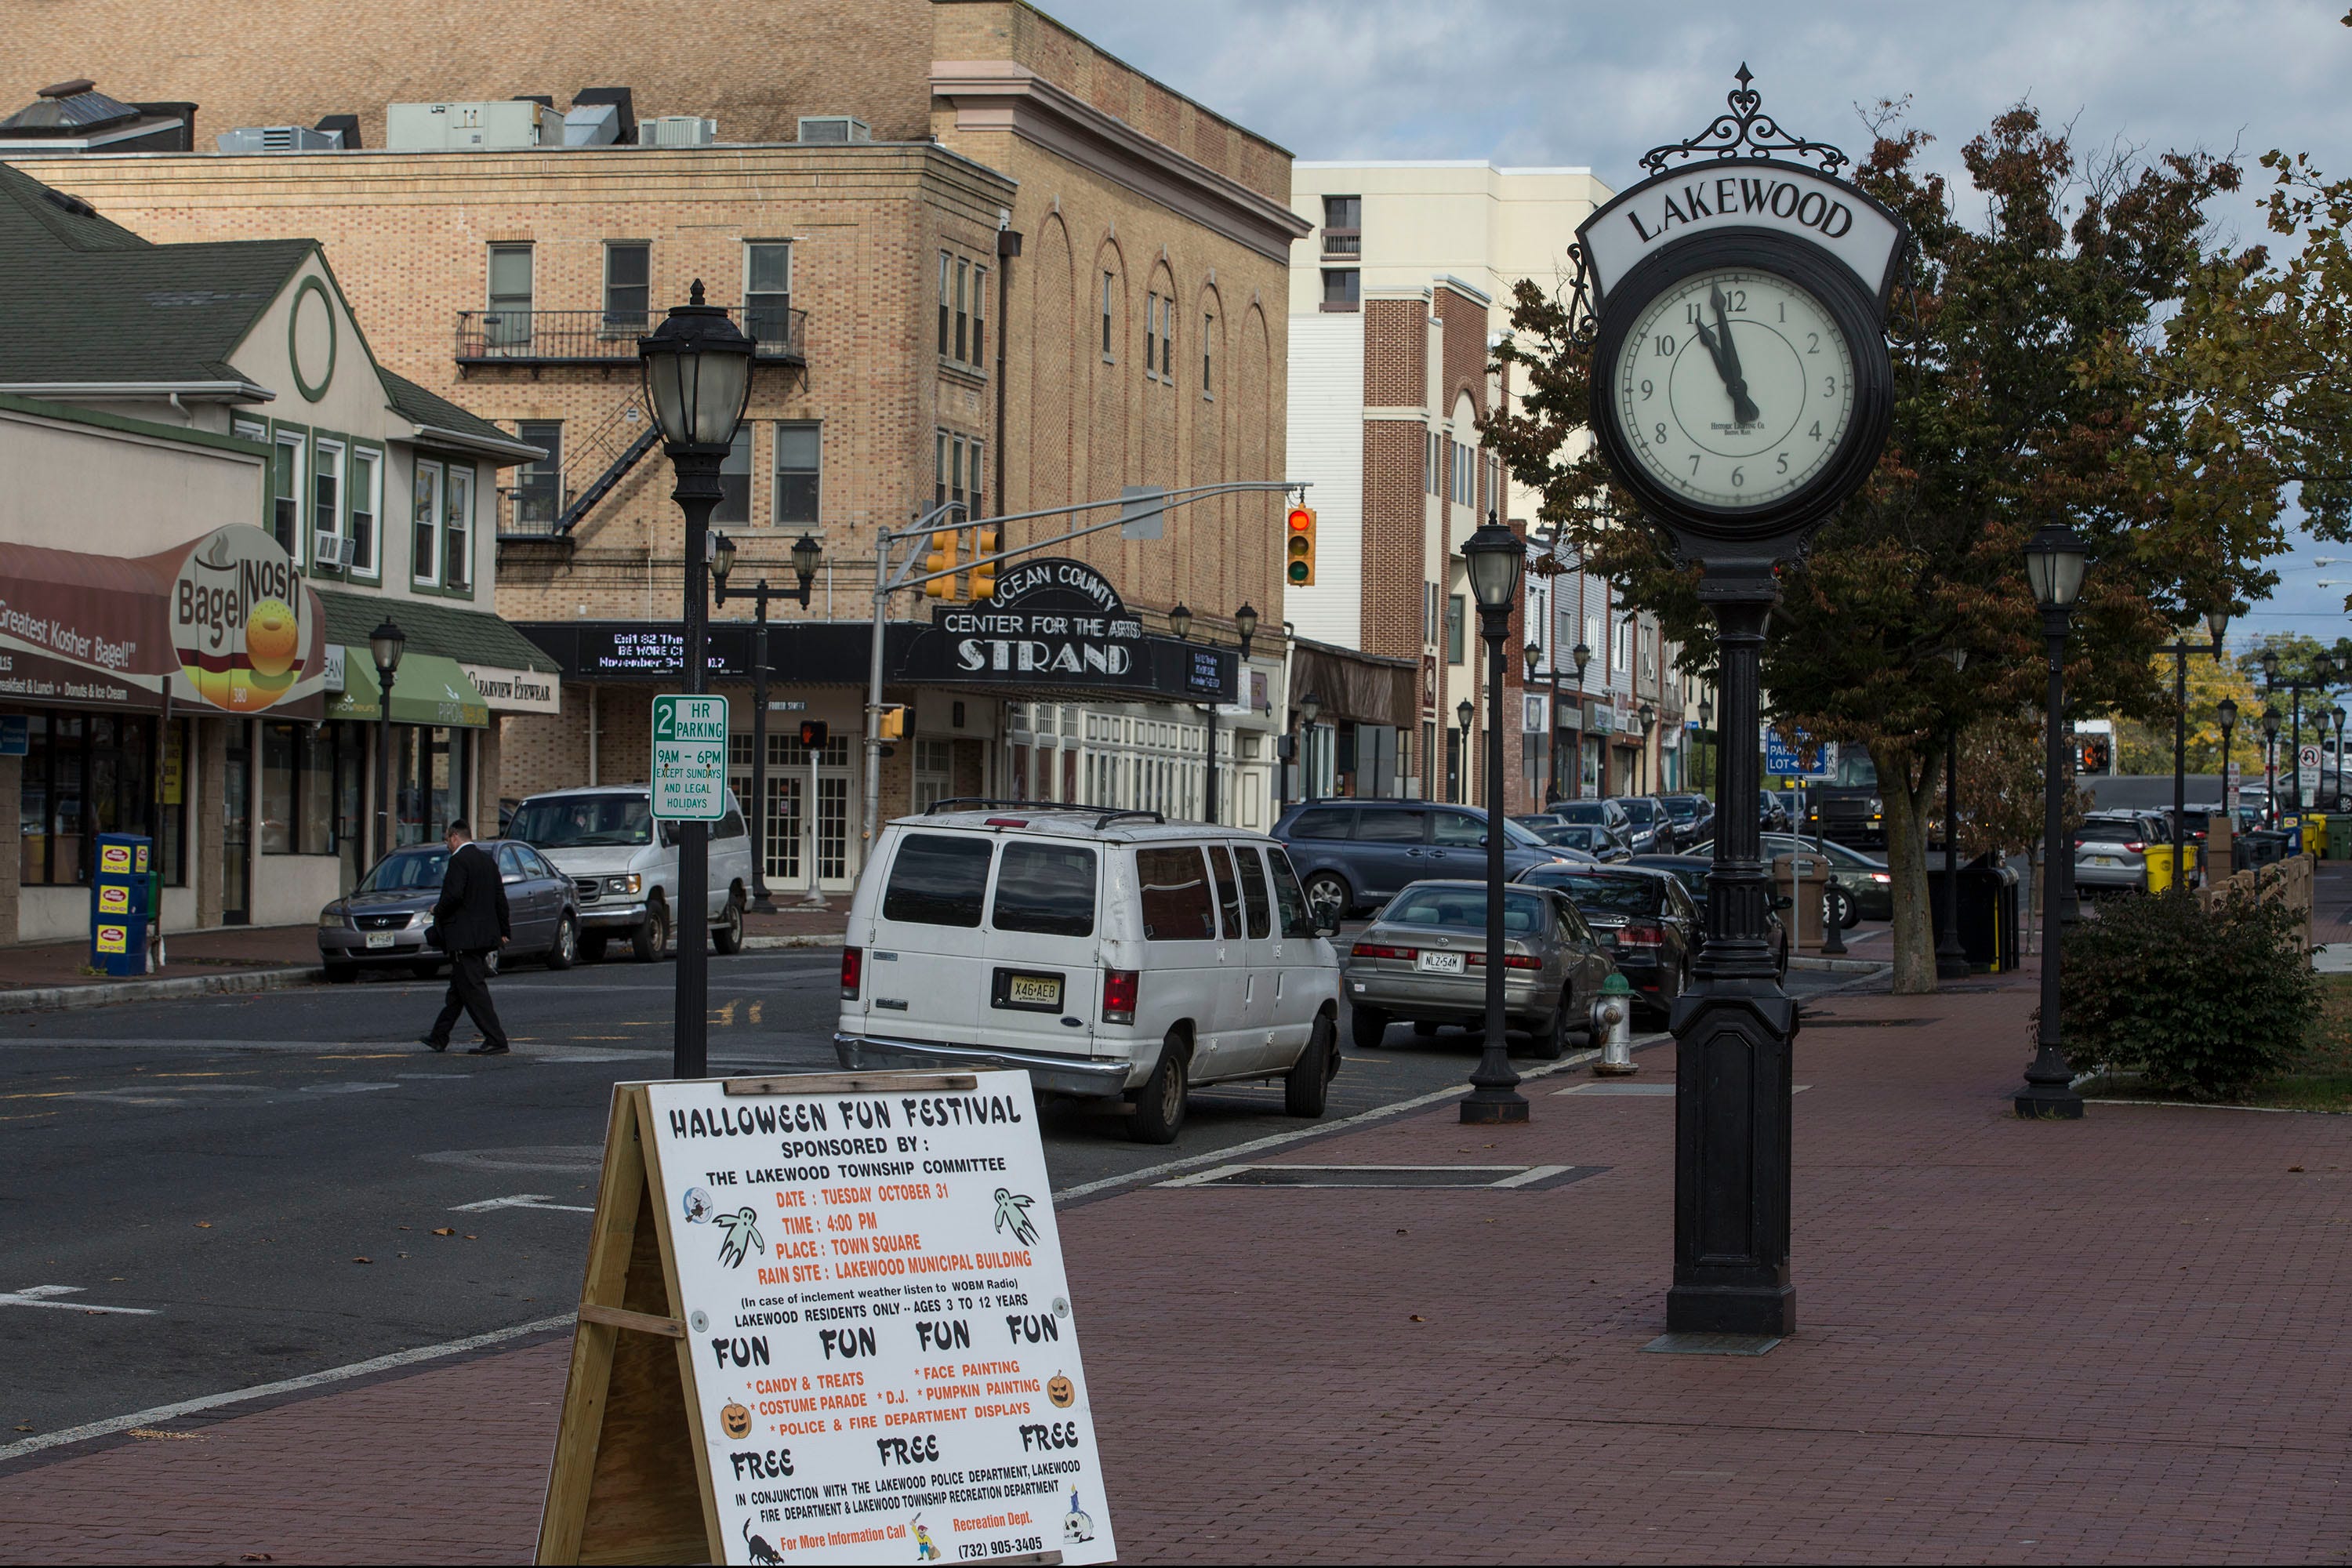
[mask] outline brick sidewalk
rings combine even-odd
[[[1147,1188],[1075,1207],[1063,1221],[1119,1538],[1132,1561],[2256,1561],[2342,1557],[2352,1524],[2351,1263],[2340,1240],[2352,1221],[2352,1118],[2099,1106],[2080,1124],[2025,1124],[2007,1113],[2029,1052],[2032,971],[1936,996],[1836,995],[1819,1003],[1797,1050],[1796,1275],[1801,1332],[1762,1359],[1641,1354],[1660,1326],[1671,1237],[1672,1100],[1557,1093],[1581,1077],[1536,1080],[1531,1126],[1474,1132],[1445,1106],[1271,1156],[1305,1163],[1570,1163],[1601,1173],[1555,1189],[1511,1193]],[[16,1561],[524,1561],[530,1552],[564,1361],[561,1345],[540,1345],[215,1422],[187,1439],[129,1440],[0,1477],[0,1552]],[[1664,1048],[1643,1055],[1643,1082],[1671,1074]]]

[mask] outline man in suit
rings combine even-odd
[[[445,839],[450,852],[440,897],[432,911],[439,945],[450,956],[451,978],[446,1002],[433,1027],[421,1042],[436,1052],[448,1048],[450,1032],[462,1012],[471,1017],[483,1038],[467,1055],[506,1055],[510,1047],[488,993],[488,957],[510,938],[509,910],[500,874],[492,855],[471,841],[468,823],[458,819],[450,824]]]

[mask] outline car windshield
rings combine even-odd
[[[509,835],[543,849],[645,845],[651,841],[652,823],[647,797],[633,794],[549,797],[527,801],[514,815]]]
[[[1641,826],[1647,826],[1653,822],[1657,808],[1654,802],[1646,798],[1637,797],[1621,800],[1620,804],[1633,822]]]
[[[1554,815],[1572,822],[1603,824],[1609,820],[1606,803],[1597,802],[1563,803],[1555,809]]]
[[[1866,752],[1858,748],[1842,748],[1833,776],[1825,782],[1834,786],[1874,789],[1878,784],[1874,764]]]
[[[1541,847],[1544,842],[1536,833],[1520,824],[1506,819],[1505,827],[1507,843],[1523,847]]]
[[[1698,797],[1687,796],[1671,796],[1664,799],[1664,804],[1668,814],[1678,821],[1696,819],[1701,811],[1702,802]]]
[[[1381,912],[1381,922],[1485,931],[1486,891],[1484,888],[1420,885],[1408,887]],[[1541,930],[1544,916],[1542,898],[1531,893],[1506,891],[1503,926],[1507,934],[1523,934]]]
[[[396,851],[373,868],[355,891],[365,893],[434,889],[442,887],[449,852],[440,846]]]
[[[1624,876],[1563,868],[1532,875],[1528,880],[1565,890],[1579,909],[1584,912],[1644,914],[1656,910],[1657,886],[1648,876]]]

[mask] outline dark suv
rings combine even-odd
[[[1486,816],[1480,808],[1422,801],[1328,800],[1295,805],[1274,824],[1271,835],[1286,846],[1310,903],[1332,906],[1344,915],[1383,903],[1410,883],[1435,879],[1482,877],[1486,867]],[[1510,878],[1536,866],[1569,861],[1572,856],[1547,846],[1522,826],[1505,821],[1505,874]]]

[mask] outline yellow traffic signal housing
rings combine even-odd
[[[881,710],[878,734],[886,742],[904,738],[907,710],[903,705],[894,705]]]
[[[992,524],[975,527],[973,559],[975,563],[969,574],[970,598],[976,603],[992,597],[998,563],[985,560],[1002,550],[1002,529]]]
[[[1291,586],[1313,585],[1315,579],[1317,515],[1313,510],[1302,504],[1292,506],[1287,514],[1286,557],[1286,583]]]
[[[957,529],[936,530],[929,535],[929,549],[925,560],[925,572],[930,574],[950,573],[957,563],[959,537]],[[959,580],[953,575],[934,576],[923,584],[926,596],[931,598],[954,598]]]

